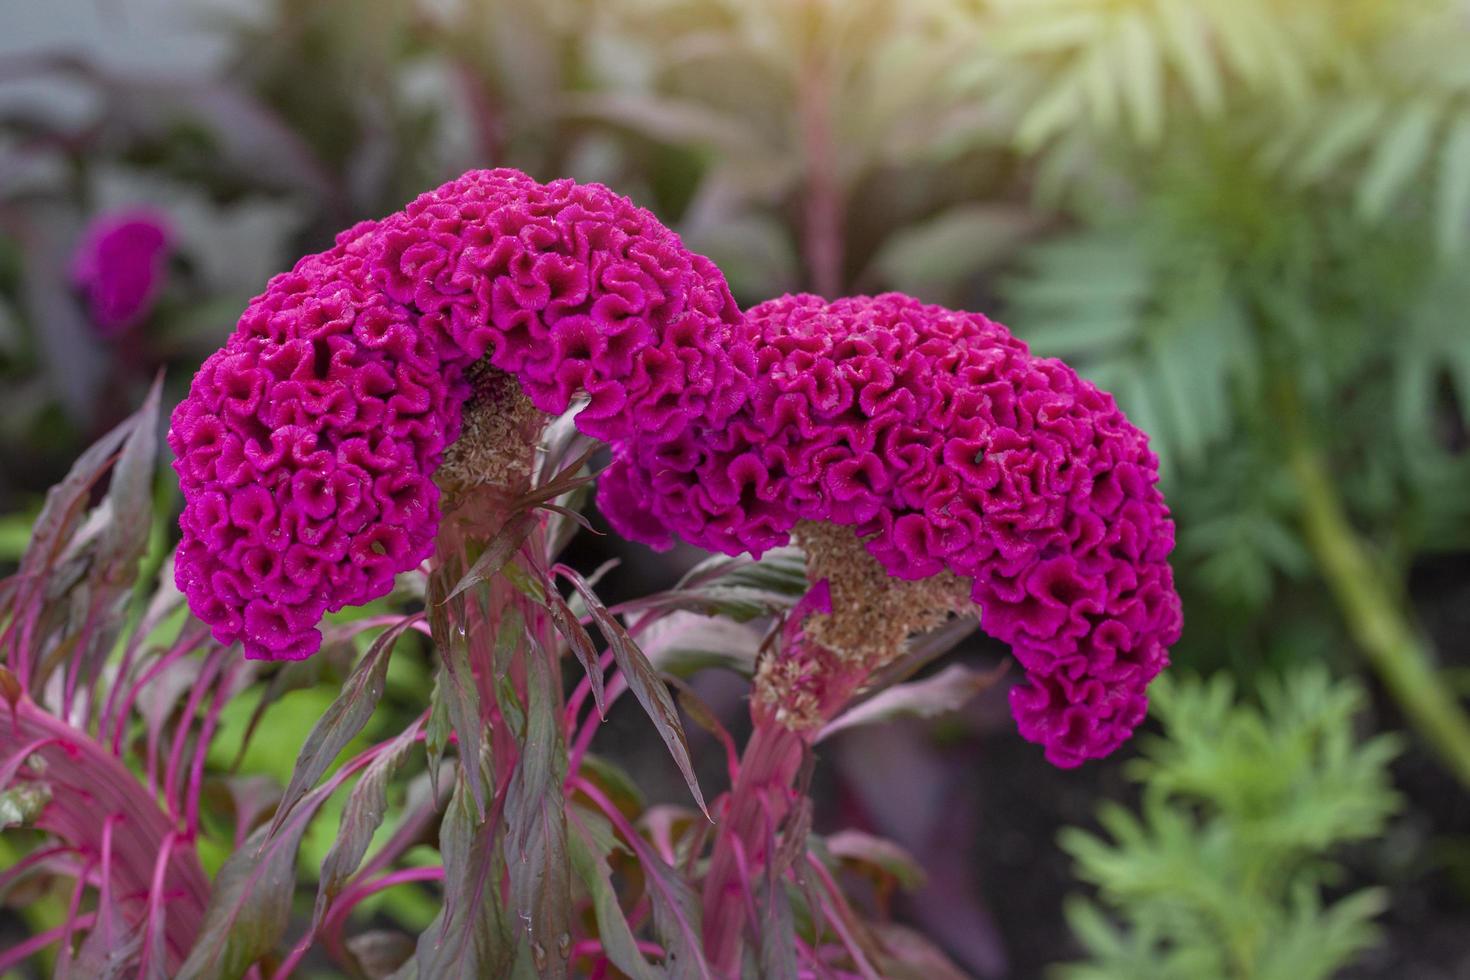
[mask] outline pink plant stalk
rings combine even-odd
[[[16,574],[0,586],[0,813],[48,835],[49,842],[0,875],[0,889],[27,876],[53,876],[73,880],[73,899],[64,927],[0,954],[0,973],[51,942],[59,942],[58,972],[136,969],[138,976],[172,975],[196,941],[211,888],[196,855],[205,755],[226,701],[246,676],[243,663],[208,641],[207,632],[186,621],[171,644],[158,645],[166,623],[182,604],[178,594],[166,589],[130,617],[133,585],[148,535],[157,444],[158,392],[156,386],[144,409],[83,455],[65,481],[52,490]],[[89,514],[90,497],[105,478],[108,492]],[[121,659],[109,666],[109,655],[120,648]],[[89,892],[94,912],[81,911]]]
[[[13,794],[33,793],[44,802],[32,825],[65,843],[62,849],[38,864],[39,869],[64,870],[82,881],[95,880],[99,889],[98,916],[92,927],[98,949],[109,951],[122,943],[144,941],[157,929],[163,941],[159,965],[175,969],[194,943],[211,888],[195,854],[193,841],[197,831],[166,811],[116,753],[39,707],[24,693],[11,704],[0,709],[0,787]],[[0,953],[0,971],[13,966]]]
[[[384,595],[396,575],[430,556],[439,522],[439,491],[431,477],[460,431],[462,405],[473,391],[465,373],[476,361],[515,377],[538,410],[559,413],[585,394],[577,427],[599,439],[671,438],[692,425],[719,426],[741,402],[751,369],[750,351],[736,330],[741,318],[722,276],[653,217],[605,188],[565,180],[543,185],[514,170],[475,171],[420,197],[399,213],[348,229],[327,252],[303,258],[250,304],[225,347],[206,361],[173,418],[170,440],[186,503],[177,565],[178,585],[221,643],[241,641],[249,658],[301,659],[318,649],[322,614]]]

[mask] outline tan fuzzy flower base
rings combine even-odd
[[[872,671],[901,656],[908,637],[940,626],[950,615],[971,609],[970,583],[946,571],[932,577],[910,581],[891,577],[866,549],[863,541],[848,527],[804,521],[797,525],[793,536],[806,553],[808,578],[814,584],[826,579],[830,584],[833,613],[813,615],[804,626],[807,638],[839,654],[845,660],[861,664]]]
[[[471,367],[466,376],[475,390],[464,406],[460,436],[447,448],[434,478],[443,490],[454,496],[484,486],[493,486],[513,494],[524,491],[528,484],[538,437],[550,417],[535,408],[513,376],[488,366],[482,361]]]
[[[831,594],[832,614],[813,614],[802,625],[803,640],[796,647],[762,659],[752,693],[758,709],[791,731],[812,731],[821,727],[844,705],[871,673],[901,657],[909,638],[943,624],[951,615],[972,610],[969,582],[947,572],[925,579],[910,581],[890,577],[850,527],[804,521],[794,530],[794,538],[807,554],[807,578],[813,585],[827,579]]]

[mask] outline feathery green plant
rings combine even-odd
[[[1042,352],[1066,356],[1107,387],[1154,437],[1180,520],[1184,585],[1197,599],[1190,612],[1254,627],[1295,581],[1317,574],[1329,585],[1340,620],[1320,619],[1324,639],[1344,626],[1411,720],[1463,782],[1470,782],[1470,717],[1437,676],[1436,657],[1405,598],[1407,573],[1417,555],[1470,541],[1464,495],[1445,491],[1470,477],[1470,354],[1463,300],[1470,260],[1457,245],[1470,221],[1460,186],[1470,180],[1470,151],[1458,148],[1464,77],[1443,50],[1470,37],[1455,4],[1296,4],[1288,11],[1253,3],[1183,5],[1169,0],[1051,0],[1038,4],[991,3],[977,19],[977,66],[967,79],[977,97],[992,93],[1010,116],[1017,149],[1039,153],[1036,183],[1072,227],[1029,250],[1008,288],[1007,320]],[[1195,645],[1218,655],[1248,646],[1240,629],[1195,631]],[[1335,119],[1350,110],[1367,122],[1359,132]],[[1404,106],[1405,72],[1415,77],[1414,106]],[[1271,41],[1251,44],[1266,24]],[[1354,100],[1380,109],[1342,109]]]
[[[1076,860],[1079,877],[1098,889],[1098,902],[1075,895],[1066,910],[1089,959],[1057,969],[1068,980],[1096,980],[1237,977],[1258,980],[1315,980],[1333,975],[1376,940],[1374,918],[1386,905],[1382,891],[1369,888],[1329,901],[1322,889],[1338,880],[1342,867],[1331,858],[1334,848],[1378,835],[1398,805],[1386,768],[1400,746],[1392,735],[1360,740],[1353,732],[1365,700],[1357,684],[1331,680],[1323,669],[1308,669],[1262,684],[1259,706],[1241,701],[1228,678],[1162,680],[1152,704],[1166,736],[1149,738],[1131,772],[1143,788],[1138,812],[1111,803],[1099,811],[1105,837],[1072,827],[1060,840]]]

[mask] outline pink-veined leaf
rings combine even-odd
[[[634,980],[658,980],[658,974],[638,950],[637,943],[622,909],[612,882],[608,859],[615,848],[621,848],[607,820],[594,811],[573,803],[567,811],[569,829],[568,846],[572,869],[583,884],[591,900],[599,938],[604,953],[614,966]]]
[[[439,830],[440,852],[445,866],[445,899],[439,913],[419,937],[413,956],[392,976],[392,980],[436,980],[453,977],[508,977],[516,954],[511,927],[504,914],[499,885],[504,873],[503,849],[496,847],[498,814],[481,816],[463,773],[465,758],[461,756],[460,774]],[[488,750],[482,749],[479,760],[481,783],[493,783]]]
[[[505,860],[509,870],[510,913],[530,951],[537,977],[559,980],[566,977],[571,944],[570,887],[564,790],[567,760],[562,734],[559,691],[554,685],[555,674],[548,660],[551,653],[533,644],[526,649],[525,664],[527,695],[525,731],[505,802]]]
[[[699,808],[708,818],[708,810],[694,772],[685,735],[674,703],[664,682],[623,626],[606,608],[576,572],[564,566],[558,566],[559,573],[568,578],[580,594],[607,641],[630,689],[654,724],[685,780]]]
[[[374,712],[386,688],[386,676],[391,653],[397,641],[420,616],[414,615],[405,618],[381,634],[344,684],[342,691],[318,721],[306,739],[268,833],[272,837],[278,832],[298,802],[324,775],[342,751],[362,730]]]
[[[1004,665],[988,671],[978,671],[960,664],[952,664],[933,676],[909,683],[897,685],[880,692],[845,712],[822,729],[818,742],[844,730],[863,725],[876,723],[903,716],[929,718],[958,710],[975,695],[993,685],[1004,671]]]
[[[373,837],[386,816],[388,782],[408,757],[423,727],[424,719],[420,718],[391,740],[383,752],[368,766],[354,787],[343,809],[338,832],[323,862],[318,893],[307,938],[319,928],[328,907],[360,865]]]

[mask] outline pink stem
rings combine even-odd
[[[214,655],[207,657],[198,680],[192,687],[176,730],[164,778],[164,798],[170,813],[177,820],[181,815],[182,808],[178,783],[181,771],[182,756],[200,704],[224,663],[224,655],[228,652],[226,648],[215,648]]]
[[[74,923],[62,925],[30,938],[0,952],[0,975],[7,975],[9,971],[33,955],[61,939],[69,928],[82,929],[89,928],[95,919],[95,913],[88,913],[80,916]]]
[[[758,873],[772,857],[768,854],[769,828],[788,814],[794,794],[792,788],[802,760],[804,737],[769,719],[759,719],[740,764],[740,770],[724,805],[703,893],[705,949],[712,967],[722,975],[734,976],[739,970],[741,940],[746,920],[750,875]]]
[[[170,857],[180,837],[176,833],[170,833],[163,841],[158,853],[149,890],[143,930],[143,947],[138,968],[138,977],[150,976],[148,970],[155,946],[155,937],[162,930],[166,929],[166,913],[163,908],[167,870]]]
[[[346,951],[339,939],[347,919],[356,906],[373,895],[401,884],[444,880],[446,870],[441,866],[427,866],[402,869],[353,886],[344,891],[331,905],[317,934],[324,937],[333,956],[340,961],[346,961]],[[274,976],[273,980],[284,980],[310,947],[313,936],[308,934],[291,954]]]
[[[164,873],[171,906],[166,940],[172,968],[195,941],[211,887],[191,847],[175,848],[172,843],[175,827],[154,798],[120,759],[84,732],[66,725],[22,695],[13,708],[13,724],[0,726],[0,752],[6,751],[10,739],[27,743],[42,737],[51,743],[36,751],[48,764],[47,780],[54,796],[37,821],[37,826],[65,842],[74,852],[91,857],[101,854],[104,828],[110,826],[116,838],[109,850],[111,887],[130,926],[138,923],[139,911],[128,906],[133,896],[148,894],[150,881]],[[159,870],[153,859],[162,852],[169,857]]]
[[[568,773],[577,773],[594,736],[601,726],[602,721],[595,710],[589,712],[578,733],[569,757]],[[620,671],[609,681],[605,690],[604,704],[610,708],[621,695],[627,691],[629,685]]]
[[[97,611],[95,602],[90,604],[81,629],[74,638],[74,646],[69,661],[63,689],[61,717],[69,719],[73,717],[73,706],[82,662],[86,655],[86,649],[90,642],[96,627],[96,617]]]
[[[128,719],[134,704],[141,693],[153,680],[173,663],[194,651],[207,636],[207,631],[201,629],[187,632],[158,660],[148,668],[140,679],[131,685],[113,720],[113,730],[111,745],[114,753],[120,753]],[[156,750],[156,738],[150,738],[150,743]],[[119,677],[119,686],[125,685],[125,679]]]
[[[206,715],[197,740],[186,791],[185,826],[191,836],[199,834],[199,808],[204,780],[204,768],[208,751],[230,692],[230,688],[244,661],[233,659],[216,687],[214,697]]]
[[[0,872],[0,898],[11,884],[31,868],[57,856],[78,853],[76,849],[63,845],[57,845],[32,852],[21,859],[12,866]]]
[[[111,877],[113,834],[114,823],[122,819],[116,814],[110,814],[104,821],[102,836],[100,866],[98,880],[98,899],[97,906],[99,918],[97,926],[107,936],[111,936],[112,924]]]
[[[828,897],[821,904],[839,937],[865,980],[880,980],[846,924],[851,914],[840,890],[824,865],[814,855],[806,854],[807,865],[816,873]]]
[[[622,813],[595,785],[579,777],[574,777],[575,788],[594,802],[624,838],[641,861],[659,860],[658,856],[652,853],[647,842],[636,830]],[[669,902],[681,930],[692,931],[693,925],[683,915],[676,901]],[[656,875],[649,875],[648,888],[660,888],[660,878]]]
[[[81,874],[77,876],[69,903],[64,924],[64,930],[61,939],[56,973],[58,980],[63,980],[69,973],[72,960],[72,938],[78,926],[81,901],[86,889],[88,877],[96,864],[93,860]]]

